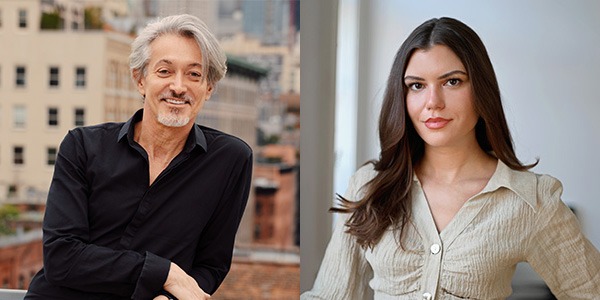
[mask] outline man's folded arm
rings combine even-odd
[[[86,156],[77,134],[72,131],[62,141],[55,166],[54,175],[49,192],[43,227],[44,270],[46,279],[53,284],[87,292],[98,292],[130,297],[134,295],[134,299],[148,299],[158,295],[168,274],[170,261],[148,252],[143,253],[127,250],[116,250],[89,243],[88,199],[89,189],[84,170]]]

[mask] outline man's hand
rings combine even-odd
[[[163,295],[160,295],[156,297],[152,300],[168,300],[168,297],[167,297]]]
[[[206,293],[198,286],[197,282],[177,265],[175,263],[171,262],[170,268],[167,279],[164,285],[164,289],[180,300],[203,300],[210,299],[210,295]],[[158,299],[165,300],[159,296]]]

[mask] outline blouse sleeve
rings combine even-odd
[[[303,293],[300,298],[303,300],[316,299],[334,299],[363,300],[368,294],[368,282],[372,277],[372,270],[370,266],[366,261],[364,255],[364,250],[356,243],[356,239],[351,235],[345,232],[346,230],[345,222],[349,216],[348,214],[343,214],[337,216],[333,234],[326,251],[316,279],[313,286],[312,290]],[[352,177],[349,187],[345,194],[346,199],[353,201],[358,200],[358,191],[365,181],[359,179],[360,170]]]
[[[596,299],[600,293],[600,253],[583,234],[577,219],[570,209],[560,199],[562,192],[562,184],[557,180],[548,176],[540,176],[538,180],[538,201],[539,205],[534,224],[534,233],[528,244],[526,256],[528,261],[534,270],[542,277],[553,293],[559,299]]]

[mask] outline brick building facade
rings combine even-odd
[[[234,257],[230,272],[218,290],[211,298],[217,300],[235,300],[242,299],[246,300],[293,299],[298,299],[300,294],[300,288],[299,284],[300,276],[300,268],[299,259],[294,261],[266,261],[262,260],[238,258]]]
[[[32,230],[32,231],[11,236],[0,237],[0,288],[8,288],[27,289],[32,277],[41,269],[43,260],[42,247],[41,230]]]

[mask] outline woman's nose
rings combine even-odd
[[[429,110],[441,109],[445,107],[444,101],[442,93],[441,88],[434,87],[429,90],[428,97],[426,104],[426,108]]]

